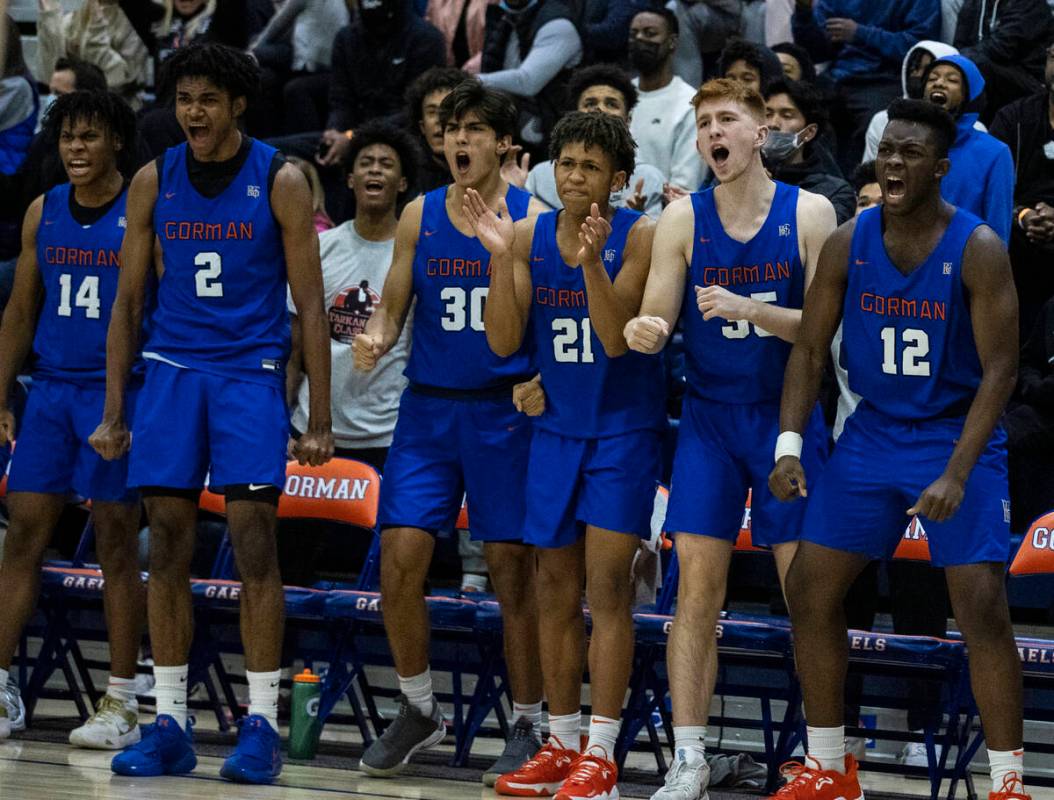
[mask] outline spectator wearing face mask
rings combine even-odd
[[[801,82],[787,81],[773,81],[765,94],[766,121],[769,131],[766,141],[762,148],[762,158],[773,179],[828,197],[834,207],[838,225],[853,217],[856,207],[856,197],[850,184],[844,180],[833,158],[817,139],[828,124],[822,97],[813,87]]]
[[[1046,49],[1045,90],[1008,105],[998,113],[992,124],[991,133],[1009,146],[1015,167],[1016,183],[1010,251],[1012,267],[1019,297],[1022,340],[1029,335],[1043,305],[1054,293],[1054,188],[1054,99],[1054,45]]]
[[[628,51],[630,63],[639,75],[632,81],[638,92],[638,101],[630,122],[630,129],[637,146],[637,160],[656,167],[668,183],[688,192],[697,190],[706,176],[706,167],[696,148],[695,114],[691,102],[696,90],[674,72],[673,62],[680,43],[678,17],[665,7],[638,12],[631,21]]]
[[[1009,147],[988,133],[974,129],[985,86],[984,79],[974,63],[963,55],[952,55],[935,60],[925,74],[923,96],[925,100],[941,107],[952,115],[957,124],[957,137],[948,155],[952,167],[941,181],[941,194],[948,202],[979,216],[1007,243],[1010,237],[1014,191],[1014,169]]]

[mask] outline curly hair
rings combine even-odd
[[[125,101],[115,93],[107,91],[103,92],[78,90],[58,97],[47,111],[42,124],[42,131],[46,141],[51,149],[57,148],[63,126],[68,121],[73,124],[80,120],[102,123],[113,137],[120,139],[122,146],[117,153],[117,167],[123,176],[130,179],[136,170],[137,131],[135,114]]]
[[[617,90],[623,95],[627,114],[631,112],[638,102],[638,91],[633,84],[629,75],[621,68],[613,64],[597,64],[575,71],[568,83],[566,90],[569,110],[576,110],[582,94],[589,88],[595,86],[608,86]]]
[[[572,111],[560,119],[554,127],[551,135],[549,156],[553,161],[557,161],[564,147],[569,144],[580,143],[587,147],[598,147],[610,157],[617,171],[624,171],[628,177],[635,170],[635,155],[636,145],[625,122],[620,118],[607,114]]]
[[[251,105],[259,93],[260,69],[252,57],[234,48],[211,42],[189,44],[175,50],[161,65],[160,96],[171,96],[175,91],[177,82],[183,78],[204,78],[229,94],[231,99],[242,97]]]
[[[407,105],[407,114],[410,121],[411,130],[418,131],[422,118],[422,104],[428,95],[441,90],[451,91],[465,80],[471,80],[471,76],[466,72],[460,69],[452,67],[433,67],[423,73],[409,85],[405,93],[404,98]]]
[[[398,195],[398,201],[402,203],[408,193],[415,190],[420,160],[420,150],[414,137],[405,129],[380,122],[368,122],[357,128],[343,163],[346,173],[351,173],[357,158],[364,149],[376,144],[387,145],[395,151],[399,159],[402,175],[406,180],[408,189]]]
[[[859,193],[864,186],[878,182],[876,171],[875,161],[872,160],[863,162],[856,167],[852,175],[851,182],[855,191]]]

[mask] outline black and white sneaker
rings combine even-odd
[[[446,735],[445,724],[438,704],[434,700],[431,714],[427,717],[411,704],[404,695],[399,695],[400,710],[398,716],[386,729],[383,734],[368,747],[360,760],[360,770],[373,777],[390,777],[400,773],[417,751],[440,743]]]
[[[506,743],[501,755],[488,770],[484,772],[482,779],[484,785],[493,787],[500,776],[517,770],[538,752],[542,745],[539,734],[532,722],[521,716],[516,722]]]

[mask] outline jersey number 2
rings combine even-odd
[[[73,301],[76,307],[85,309],[85,316],[89,319],[99,319],[101,303],[99,296],[99,276],[89,275],[84,277]],[[60,303],[57,310],[57,315],[71,318],[73,309],[71,305],[72,285],[72,274],[63,274],[59,276],[60,288]]]
[[[930,347],[928,335],[924,330],[907,328],[900,333],[904,345],[902,353],[900,374],[907,376],[930,376],[930,363],[925,358],[929,353]],[[880,334],[883,341],[883,358],[882,369],[885,374],[898,375],[898,366],[896,357],[897,343],[897,332],[895,327],[884,327]]]
[[[219,278],[222,273],[222,261],[219,253],[208,251],[210,252],[199,252],[196,256],[194,262],[195,266],[200,267],[195,274],[196,296],[201,297],[223,297],[223,286]]]

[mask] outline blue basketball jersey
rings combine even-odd
[[[771,333],[745,321],[731,321],[716,317],[706,321],[698,308],[695,287],[720,286],[734,293],[787,308],[802,309],[804,297],[804,270],[799,253],[796,217],[798,188],[777,182],[768,217],[753,238],[744,244],[733,239],[725,231],[717,211],[713,189],[691,195],[695,220],[692,259],[687,279],[682,314],[686,355],[686,375],[689,389],[707,399],[725,403],[779,402],[784,371],[792,345]]]
[[[527,346],[505,359],[496,355],[488,347],[484,330],[483,314],[490,281],[490,254],[476,238],[467,236],[456,229],[448,217],[445,206],[448,187],[441,187],[425,195],[421,224],[413,266],[413,290],[416,303],[413,320],[411,352],[405,374],[414,383],[450,389],[474,390],[500,385],[532,371]],[[526,216],[531,194],[511,185],[505,197],[512,219],[519,220]]]
[[[34,377],[57,379],[101,387],[105,384],[107,331],[119,280],[120,250],[125,230],[127,190],[123,190],[108,211],[94,223],[84,226],[75,220],[70,210],[70,184],[66,183],[53,188],[45,195],[41,219],[37,234],[37,262],[45,294],[33,342],[36,359]]]
[[[881,207],[864,211],[857,219],[851,245],[843,317],[843,336],[840,359],[847,369],[850,389],[879,411],[891,417],[910,420],[965,415],[980,382],[981,366],[975,345],[968,303],[961,276],[962,257],[968,240],[982,220],[967,211],[957,209],[938,245],[921,265],[905,276],[888,259],[883,241]]]
[[[169,149],[164,156],[154,214],[155,230],[161,245],[164,269],[158,291],[158,303],[143,356],[227,377],[264,383],[280,383],[289,351],[289,317],[286,307],[286,265],[280,228],[270,206],[269,172],[276,149],[254,140],[241,170],[221,194],[211,199],[199,193],[189,179],[186,143]]]
[[[532,286],[531,324],[534,335],[536,358],[546,395],[546,411],[533,421],[536,426],[569,438],[591,438],[608,437],[644,429],[662,430],[665,421],[664,382],[661,357],[631,352],[610,360],[590,323],[585,282],[582,269],[565,264],[556,239],[558,210],[541,215],[535,224],[530,263]],[[623,252],[630,229],[643,215],[621,207],[615,211],[602,261],[612,282],[622,268]]]

